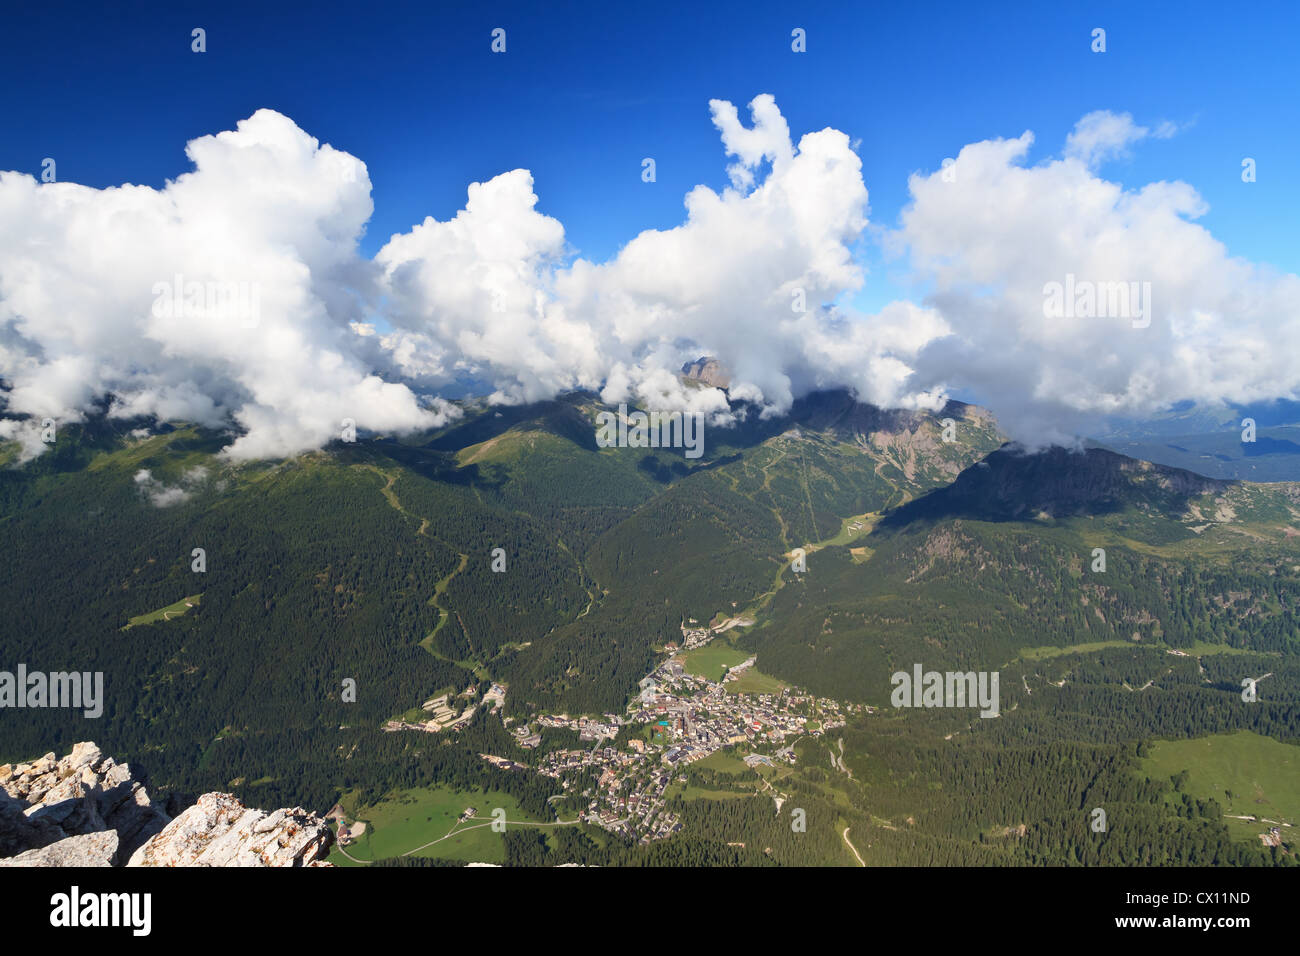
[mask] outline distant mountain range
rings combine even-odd
[[[1191,470],[1211,477],[1255,481],[1300,481],[1300,402],[1277,401],[1254,405],[1180,408],[1148,420],[1116,422],[1106,433],[1096,436],[1096,443],[1129,456]],[[1242,421],[1252,419],[1256,425],[1254,442],[1244,442]]]

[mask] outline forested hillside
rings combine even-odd
[[[683,832],[651,846],[626,845],[588,828],[508,836],[510,862],[857,864],[852,847],[875,863],[1289,862],[1291,855],[1229,840],[1218,808],[1140,770],[1148,740],[1247,731],[1300,743],[1300,495],[1296,486],[1223,483],[1101,452],[1024,454],[1006,447],[987,413],[954,402],[937,415],[880,412],[835,392],[801,398],[788,416],[707,429],[704,457],[687,460],[678,449],[597,448],[592,421],[602,406],[589,394],[504,410],[467,403],[463,419],[439,432],[397,439],[375,435],[286,461],[234,464],[216,454],[222,438],[184,423],[95,421],[62,427],[54,449],[22,465],[8,446],[0,476],[0,531],[6,544],[0,667],[105,672],[105,711],[90,733],[81,714],[58,709],[5,711],[0,760],[25,759],[88,737],[139,768],[161,796],[229,789],[250,803],[327,808],[344,794],[361,807],[400,787],[496,788],[542,819],[556,812],[537,777],[487,768],[479,753],[521,755],[499,718],[483,709],[454,734],[386,733],[382,725],[439,694],[506,684],[505,716],[619,713],[688,621],[752,620],[714,640],[755,656],[761,675],[877,712],[855,711],[837,738],[803,737],[794,768],[773,778],[808,815],[808,831],[794,834],[751,769],[692,766],[670,798]],[[890,708],[891,674],[919,663],[932,670],[1001,671],[1001,715]],[[1096,841],[1083,811],[1102,800],[1130,824]],[[1241,702],[1241,678],[1268,674],[1256,703]],[[548,731],[532,762],[566,742]],[[791,570],[795,548],[805,552],[806,571]]]

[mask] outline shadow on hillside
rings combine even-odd
[[[916,499],[892,511],[879,524],[877,529],[900,529],[917,522],[930,523],[953,518],[999,522],[1036,520],[1042,513],[1054,518],[1103,516],[1122,512],[1140,503],[1152,506],[1161,514],[1173,516],[1183,514],[1191,497],[1227,487],[1231,483],[1207,478],[1186,470],[1158,465],[1153,466],[1104,449],[1092,448],[1080,452],[1056,447],[1028,455],[1015,446],[1007,445],[961,472],[953,483]],[[1157,476],[1159,481],[1141,480]]]
[[[654,455],[648,454],[642,457],[638,463],[637,468],[659,483],[668,484],[675,480],[689,477],[695,474],[712,470],[739,461],[743,458],[743,454],[735,453],[702,464],[690,465],[684,459],[677,459],[668,464]]]
[[[1245,457],[1255,457],[1267,455],[1295,455],[1300,454],[1300,444],[1289,440],[1276,439],[1265,436],[1257,436],[1256,441],[1249,443],[1242,443],[1242,452]]]
[[[452,427],[433,438],[424,447],[438,451],[453,452],[494,439],[512,429],[520,428],[543,431],[565,439],[582,449],[594,452],[597,448],[594,427],[571,401],[560,399],[518,406],[494,406],[463,423]]]
[[[506,483],[507,476],[503,467],[490,465],[484,468],[475,463],[460,467],[453,453],[432,451],[427,447],[409,446],[390,439],[383,439],[372,444],[371,448],[393,462],[418,475],[432,481],[453,485],[498,489]]]

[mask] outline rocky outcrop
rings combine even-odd
[[[0,807],[0,854],[11,856],[29,850],[53,845],[70,837],[112,831],[115,835],[114,862],[121,862],[168,823],[170,818],[151,801],[145,788],[133,778],[129,766],[104,755],[93,742],[76,743],[69,755],[59,760],[52,752],[30,764],[0,765],[0,786],[6,794]]]
[[[15,856],[29,849],[48,845],[67,837],[63,830],[48,820],[28,818],[24,812],[28,805],[23,801],[14,799],[0,788],[0,858]]]
[[[231,794],[211,793],[201,796],[196,804],[185,811],[130,857],[129,866],[185,866],[286,867],[310,865],[328,852],[332,837],[325,819],[300,808],[282,809],[271,812],[247,808]]]
[[[117,856],[119,842],[118,833],[112,829],[98,832],[69,837],[44,847],[30,850],[8,859],[0,859],[0,867],[111,867]]]
[[[0,866],[329,866],[323,860],[334,838],[325,820],[301,808],[266,811],[248,808],[230,793],[208,793],[173,821],[154,803],[141,783],[134,779],[128,766],[103,755],[93,742],[77,743],[68,756],[57,760],[52,752],[29,764],[0,765]]]
[[[732,378],[729,372],[716,358],[705,356],[694,362],[688,362],[682,366],[682,375],[687,379],[697,381],[709,386],[726,389],[730,384]]]

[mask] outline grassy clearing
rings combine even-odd
[[[1230,523],[1209,522],[1209,527],[1191,537],[1167,543],[1145,542],[1124,534],[1104,524],[1074,525],[1085,548],[1104,547],[1124,548],[1152,557],[1177,560],[1185,560],[1192,557],[1201,557],[1225,564],[1231,563],[1239,553],[1266,545],[1287,544],[1284,522],[1272,522],[1237,521]],[[1207,522],[1193,520],[1189,522],[1199,527]]]
[[[121,630],[127,630],[133,626],[151,624],[163,621],[167,621],[183,615],[188,611],[190,607],[199,605],[202,593],[188,596],[170,605],[146,614],[131,617],[128,622]]]
[[[836,546],[844,546],[870,535],[881,519],[881,514],[874,512],[869,512],[861,515],[852,516],[842,519],[841,529],[835,536],[813,545],[813,549]],[[855,524],[860,526],[856,529],[852,528]]]
[[[1221,644],[1211,644],[1198,641],[1188,647],[1179,649],[1192,656],[1201,656],[1217,654],[1258,654],[1263,652]]]
[[[1169,778],[1185,770],[1189,774],[1183,789],[1201,799],[1215,799],[1224,809],[1225,821],[1233,838],[1258,843],[1258,835],[1269,827],[1263,819],[1292,824],[1292,829],[1283,828],[1284,838],[1294,842],[1297,834],[1295,827],[1300,824],[1300,746],[1285,744],[1249,730],[1188,740],[1155,742],[1142,765],[1142,771],[1152,778]],[[1255,816],[1262,820],[1255,822],[1233,819],[1234,816]]]
[[[1164,650],[1178,650],[1190,656],[1197,657],[1215,654],[1256,654],[1260,652],[1225,645],[1197,642],[1187,647],[1173,648],[1160,642],[1136,642],[1121,640],[1112,640],[1086,643],[1068,646],[1044,646],[1020,649],[1019,659],[1029,661],[1040,660],[1067,655],[1093,653],[1108,649],[1119,648],[1152,647]]]
[[[682,786],[674,784],[666,794],[672,797],[679,797],[688,801],[703,799],[714,800],[721,800],[746,799],[755,797],[754,791],[709,790],[691,785]]]
[[[687,672],[714,681],[719,681],[729,668],[737,665],[748,659],[750,655],[716,639],[708,645],[685,653],[682,657],[683,665]]]
[[[345,848],[356,860],[367,861],[400,856],[416,849],[415,856],[493,863],[504,863],[503,835],[482,824],[491,823],[494,808],[504,808],[507,821],[545,822],[525,814],[513,798],[497,791],[458,791],[444,786],[395,791],[373,806],[356,811],[356,818],[367,823],[365,835]],[[342,866],[357,865],[335,846],[328,860]],[[476,809],[477,815],[462,825],[456,821],[469,806]],[[440,841],[419,850],[432,841]],[[454,830],[454,835],[440,840]]]
[[[759,671],[755,667],[751,666],[734,681],[730,682],[725,685],[727,693],[736,694],[779,694],[787,685],[783,682]]]
[[[1121,640],[1112,640],[1087,643],[1063,647],[1055,646],[1045,646],[1020,649],[1019,658],[1025,660],[1041,660],[1065,655],[1091,653],[1112,648],[1121,648],[1138,646],[1133,642]]]
[[[750,768],[744,764],[743,760],[728,750],[718,750],[691,766],[728,774],[742,774],[750,772]]]

